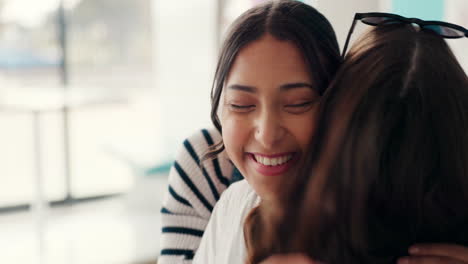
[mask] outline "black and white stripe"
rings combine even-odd
[[[214,206],[224,191],[229,185],[232,176],[233,166],[226,157],[219,157],[200,166],[200,158],[208,151],[209,147],[221,140],[220,134],[214,129],[203,129],[185,140],[177,156],[169,176],[169,187],[161,210],[162,226],[161,243],[162,249],[157,264],[190,263],[198,246]]]

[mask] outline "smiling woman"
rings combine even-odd
[[[236,166],[260,196],[264,199],[273,199],[281,188],[281,182],[293,172],[309,143],[314,128],[313,123],[316,103],[319,98],[319,91],[314,88],[313,81],[300,50],[291,42],[277,39],[268,34],[260,39],[245,47],[238,55],[227,78],[226,87],[223,92],[220,119],[223,130],[223,140],[226,152]]]

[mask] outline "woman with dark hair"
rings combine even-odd
[[[247,11],[234,22],[221,50],[212,88],[212,109],[211,116],[216,129],[201,131],[185,141],[169,176],[169,190],[163,203],[162,214],[162,251],[157,263],[190,263],[198,246],[214,207],[224,190],[235,180],[245,175],[260,195],[271,196],[273,192],[265,186],[281,187],[279,179],[288,176],[298,165],[311,137],[316,103],[328,85],[341,61],[336,36],[328,20],[314,8],[298,1],[282,0],[266,2]],[[229,213],[237,217],[232,226],[227,225],[219,231],[242,235],[243,215],[233,208]],[[247,193],[253,198],[258,197],[244,180],[236,193],[229,196],[240,205],[247,198]],[[242,252],[243,243],[236,246]],[[198,167],[204,159],[203,167]],[[228,263],[223,260],[216,263]],[[234,163],[238,170],[232,168]],[[229,254],[227,249],[224,256]]]
[[[306,255],[276,256],[263,263],[312,263],[306,256],[326,264],[366,263],[468,263],[468,156],[468,78],[442,37],[444,30],[434,32],[431,28],[391,19],[381,19],[379,24],[356,43],[347,55],[333,82],[322,98],[316,131],[303,167],[286,188],[285,195],[274,203],[261,203],[249,216],[245,226],[246,241],[248,249],[248,263],[258,263],[273,254],[302,253]],[[467,32],[462,28],[461,38]]]

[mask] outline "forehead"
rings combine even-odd
[[[237,55],[227,79],[227,83],[247,84],[257,86],[278,85],[279,83],[296,82],[311,82],[308,69],[302,54],[295,44],[290,41],[285,41],[279,40],[268,34],[244,47]]]

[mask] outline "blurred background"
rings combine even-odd
[[[184,138],[198,129],[209,126],[209,94],[219,46],[229,24],[241,13],[262,0],[208,0],[186,1],[152,0],[0,0],[0,263],[156,263],[159,250],[160,221],[158,215],[169,169],[176,151]],[[381,11],[434,20],[443,20],[468,27],[468,0],[310,0],[305,2],[316,7],[330,19],[342,46],[355,12]],[[464,68],[468,69],[467,39],[449,41]],[[362,23],[357,28],[366,29]]]

